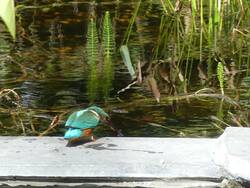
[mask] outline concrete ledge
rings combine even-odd
[[[0,153],[0,179],[2,183],[10,180],[15,182],[20,181],[52,182],[97,183],[137,182],[165,184],[174,179],[183,180],[191,180],[194,182],[218,183],[224,178],[242,179],[247,182],[250,181],[250,129],[246,128],[228,128],[222,136],[217,139],[170,138],[144,138],[112,137],[102,138],[94,142],[72,148],[65,147],[66,143],[64,139],[57,137],[0,137],[1,152]]]
[[[33,187],[51,187],[53,186],[65,188],[69,187],[88,188],[103,188],[101,187],[110,188],[119,187],[119,188],[123,187],[128,188],[140,187],[155,188],[161,188],[168,187],[166,188],[191,187],[200,187],[221,187],[222,184],[228,185],[228,183],[213,182],[204,180],[200,180],[180,179],[173,179],[169,180],[164,180],[142,181],[134,181],[112,182],[93,182],[77,183],[73,183],[51,182],[46,182],[18,181],[14,181],[2,182],[2,184],[6,187],[24,188]]]
[[[250,181],[250,128],[242,128],[230,127],[232,128],[227,128],[225,131],[217,140],[216,148],[214,152],[214,160],[217,165],[220,166],[222,172],[220,173],[225,177],[237,179],[241,179],[246,181]]]

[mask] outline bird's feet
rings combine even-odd
[[[96,141],[96,138],[93,136],[88,136],[90,137],[85,137],[73,138],[69,140],[66,146],[67,147],[75,147],[89,142]]]

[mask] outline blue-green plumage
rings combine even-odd
[[[99,114],[100,115],[105,117],[109,117],[109,115],[101,108],[96,106],[92,106],[86,109],[87,110],[93,110]]]
[[[81,129],[95,128],[98,125],[99,121],[100,118],[91,111],[87,110],[83,110],[77,111],[71,114],[66,122],[66,127],[71,127]]]
[[[103,110],[101,108],[94,106],[92,106],[86,109],[77,111],[71,114],[67,120],[65,126],[69,128],[68,129],[64,136],[65,139],[77,138],[83,136],[84,134],[84,130],[87,129],[94,129],[99,123],[101,116],[108,117],[109,117],[107,113]]]
[[[81,129],[79,129],[69,128],[66,132],[64,136],[65,139],[77,138],[82,136],[83,132]]]

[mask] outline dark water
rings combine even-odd
[[[179,97],[175,100],[169,96],[169,92],[162,92],[161,96],[163,100],[159,103],[156,102],[151,91],[143,85],[135,86],[118,95],[117,92],[131,83],[131,79],[126,68],[123,63],[119,54],[119,49],[137,3],[128,1],[98,1],[94,4],[88,1],[27,1],[18,2],[19,7],[17,17],[17,28],[18,32],[15,44],[12,43],[8,35],[4,30],[3,25],[0,25],[0,38],[1,42],[0,51],[0,89],[11,89],[15,88],[15,92],[19,94],[21,98],[20,107],[16,109],[16,105],[5,99],[1,99],[0,118],[0,135],[37,135],[47,129],[54,116],[62,114],[59,125],[47,134],[63,136],[64,130],[64,122],[69,114],[75,110],[86,107],[90,104],[87,88],[88,82],[89,68],[84,55],[88,18],[95,6],[97,25],[101,25],[104,12],[109,10],[115,26],[117,53],[117,58],[114,63],[115,69],[115,77],[112,87],[107,89],[111,92],[109,98],[103,99],[101,89],[97,90],[97,96],[94,103],[106,109],[111,115],[114,126],[122,130],[124,136],[131,136],[184,137],[188,136],[195,137],[217,137],[227,125],[212,119],[216,117],[233,126],[238,125],[231,121],[232,117],[239,118],[243,125],[247,125],[249,121],[249,109],[250,105],[249,98],[250,78],[245,71],[237,77],[239,81],[236,89],[228,86],[225,93],[234,99],[238,98],[243,107],[239,108],[227,101],[216,98],[208,97],[183,99]],[[140,23],[138,27],[132,29],[130,40],[131,53],[135,58],[138,54],[146,61],[151,59],[155,42],[158,38],[161,6],[153,1],[142,3],[136,21]],[[190,81],[189,94],[206,87],[200,77],[201,70],[196,63],[192,71],[192,75]],[[96,136],[115,136],[107,127],[97,127]],[[219,94],[220,92],[218,84],[212,88]],[[185,95],[182,91],[177,96]],[[98,66],[98,70],[103,68]]]

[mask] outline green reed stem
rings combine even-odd
[[[203,52],[202,48],[203,44],[202,45],[203,41],[203,37],[204,25],[203,21],[204,23],[203,18],[203,0],[200,0],[200,62],[202,62],[202,50]]]
[[[141,0],[139,0],[137,4],[134,12],[131,19],[130,20],[129,25],[124,36],[124,38],[122,42],[122,44],[123,44],[127,45],[130,37],[131,33],[135,20],[135,19],[137,15],[141,4]]]
[[[94,102],[97,97],[98,90],[99,84],[98,73],[97,69],[97,65],[93,63],[90,66],[90,70],[88,79],[87,88],[88,100],[89,98],[90,103]]]
[[[196,0],[192,0],[191,2],[192,18],[193,21],[192,21],[194,29],[196,29],[196,22],[197,8]]]

